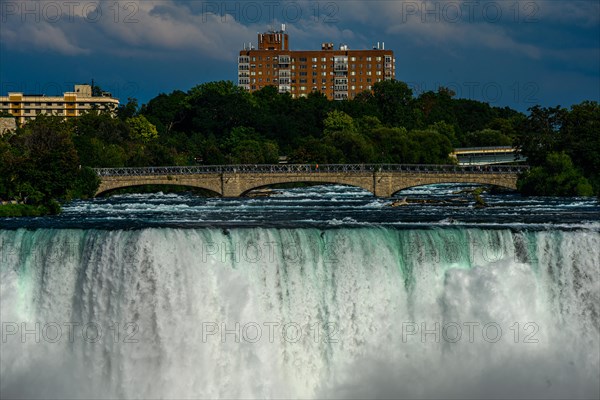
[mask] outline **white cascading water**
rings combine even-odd
[[[367,398],[504,398],[508,397],[569,398],[599,398],[600,360],[600,233],[596,230],[513,231],[458,228],[399,230],[372,227],[355,229],[163,229],[121,231],[52,229],[0,231],[1,392],[2,398]]]

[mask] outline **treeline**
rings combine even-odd
[[[522,194],[530,195],[571,196],[575,195],[582,196],[600,195],[600,107],[597,102],[585,101],[568,109],[560,107],[544,108],[537,106],[531,108],[529,116],[520,125],[516,143],[521,152],[528,157],[528,164],[533,167],[529,172],[519,179],[518,186]]]
[[[90,168],[241,163],[276,163],[282,154],[291,163],[452,163],[449,154],[456,147],[516,145],[534,168],[519,180],[522,193],[542,195],[589,195],[600,191],[600,110],[597,102],[585,102],[567,109],[534,107],[525,115],[509,108],[500,108],[478,101],[454,98],[454,93],[445,88],[415,96],[405,83],[397,81],[377,82],[372,93],[366,91],[350,101],[330,101],[321,93],[312,93],[307,98],[294,99],[288,94],[279,94],[273,86],[251,94],[228,81],[202,83],[186,92],[179,91],[158,95],[140,108],[134,98],[119,108],[117,117],[94,112],[66,121],[58,117],[40,117],[17,130],[16,134],[0,137],[0,199],[55,208],[55,200],[92,196],[99,182]]]
[[[313,93],[304,98],[294,99],[288,94],[279,94],[276,87],[267,87],[251,94],[228,81],[201,84],[186,92],[179,91],[159,95],[141,108],[139,112],[158,129],[158,143],[166,148],[165,155],[171,158],[163,163],[188,163],[201,160],[205,164],[277,162],[277,155],[286,155],[292,163],[448,163],[453,161],[447,158],[453,147],[496,145],[511,145],[515,139],[516,127],[526,116],[508,108],[498,108],[482,102],[453,98],[454,93],[444,88],[414,97],[412,90],[402,81],[388,81],[377,83],[372,93],[366,91],[350,101],[331,101],[319,93]]]
[[[17,130],[15,135],[7,134],[0,138],[0,201],[11,203],[0,208],[0,216],[15,216],[28,215],[33,216],[58,213],[60,209],[59,201],[93,196],[100,180],[91,168],[81,166],[77,149],[73,141],[74,137],[71,124],[58,117],[48,117],[40,116]]]

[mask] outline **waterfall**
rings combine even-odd
[[[367,227],[352,229],[268,229],[264,228],[208,229],[73,230],[64,229],[0,230],[1,396],[9,398],[366,398],[475,398],[486,397],[599,398],[600,360],[600,231],[589,229],[538,231],[449,227],[430,229],[401,229]]]

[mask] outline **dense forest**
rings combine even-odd
[[[98,182],[91,168],[98,167],[147,166],[247,163],[253,164],[276,163],[281,155],[287,156],[290,163],[452,163],[449,154],[456,147],[515,145],[533,168],[518,181],[521,192],[528,195],[591,195],[600,193],[600,108],[597,102],[583,102],[568,109],[532,107],[527,115],[508,108],[493,107],[484,102],[454,98],[454,93],[444,87],[415,96],[406,83],[398,81],[386,81],[375,84],[373,92],[365,92],[348,101],[331,101],[318,92],[295,100],[288,94],[279,94],[274,86],[250,94],[229,81],[203,83],[186,92],[180,91],[159,95],[140,107],[134,98],[120,107],[117,117],[95,112],[65,121],[58,117],[39,117],[0,139],[0,198],[55,209],[54,201],[92,195]]]

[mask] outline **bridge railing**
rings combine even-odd
[[[117,176],[146,176],[169,175],[186,175],[224,173],[350,173],[381,172],[414,172],[431,174],[446,173],[453,173],[462,174],[466,173],[497,174],[511,174],[523,172],[529,168],[528,166],[506,165],[428,165],[406,164],[286,164],[266,164],[262,165],[247,164],[241,165],[191,166],[155,167],[107,168],[98,168],[94,170],[100,177]]]

